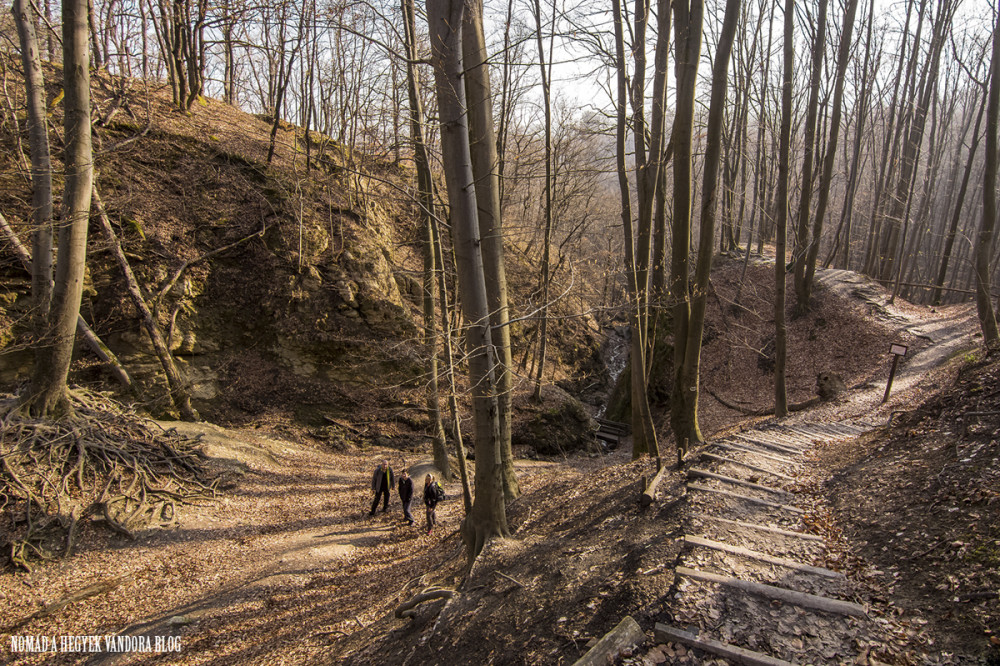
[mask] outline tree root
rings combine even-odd
[[[415,616],[416,612],[415,608],[422,603],[433,600],[440,599],[446,599],[450,600],[455,594],[454,590],[436,586],[430,586],[396,608],[394,613],[396,618],[411,618]]]
[[[80,520],[90,517],[131,538],[151,523],[170,524],[176,521],[176,505],[214,497],[216,486],[205,477],[204,463],[197,457],[190,440],[143,419],[121,405],[100,394],[78,389],[71,392],[72,416],[57,420],[36,419],[24,414],[13,400],[0,405],[0,521],[9,523],[12,536],[5,547],[14,566],[30,569],[29,561],[70,555],[75,545]]]

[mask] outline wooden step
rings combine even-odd
[[[794,481],[793,477],[740,461],[722,456],[718,456],[707,452],[703,452],[700,457],[724,464],[730,464],[744,467],[763,474],[766,474],[791,481]]]
[[[688,477],[713,479],[728,483],[758,490],[787,496],[789,493],[785,490],[755,483],[719,474],[698,468],[692,468],[687,471]]]
[[[687,543],[754,559],[802,572],[833,579],[845,579],[844,574],[826,568],[812,566],[784,558],[772,556],[758,551],[754,551],[730,544],[696,536],[685,535],[683,540]]]
[[[678,575],[683,575],[696,580],[714,583],[736,588],[752,594],[793,604],[801,607],[852,616],[866,618],[867,614],[863,607],[858,604],[837,599],[795,591],[771,585],[763,584],[681,566],[677,566],[675,570]]]
[[[816,535],[790,530],[783,529],[755,523],[729,519],[698,512],[695,512],[691,517],[704,520],[712,520],[723,523],[790,537],[817,542],[825,548],[822,537]]]
[[[736,436],[764,445],[776,447],[787,451],[796,455],[802,455],[812,445],[805,442],[789,441],[789,437],[778,437],[759,431],[753,431],[746,433],[741,433]]]
[[[789,447],[777,444],[767,441],[762,438],[755,438],[742,434],[737,434],[734,437],[745,442],[773,450],[778,452],[795,456],[801,456],[803,452],[799,449]]]
[[[672,642],[683,643],[691,647],[701,649],[719,656],[747,666],[793,666],[793,663],[757,652],[735,646],[708,638],[701,638],[689,632],[657,622],[653,631],[657,642]]]
[[[800,463],[792,459],[765,453],[755,449],[731,442],[724,443],[718,442],[714,442],[710,445],[726,450],[747,453],[761,457],[770,460],[784,464],[793,465],[799,465]]]
[[[781,509],[800,515],[806,513],[801,509],[795,507],[733,492],[714,488],[696,483],[687,483],[686,487],[690,489],[728,496],[749,502]]]

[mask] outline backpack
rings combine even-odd
[[[445,500],[445,493],[442,487],[439,482],[434,482],[433,487],[433,491],[435,500],[439,502]]]

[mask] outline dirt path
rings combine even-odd
[[[710,663],[719,657],[742,663],[778,666],[805,661],[809,663],[875,663],[876,655],[888,659],[893,636],[905,630],[883,599],[872,599],[861,580],[844,575],[846,548],[831,522],[822,489],[822,471],[812,462],[819,448],[835,442],[853,439],[885,422],[893,412],[916,401],[918,384],[947,359],[974,347],[974,322],[970,308],[955,308],[941,314],[906,304],[888,305],[884,291],[863,277],[843,271],[823,271],[818,281],[844,298],[859,299],[870,308],[871,315],[917,337],[924,343],[909,351],[896,376],[890,401],[883,405],[885,372],[876,374],[833,404],[765,423],[709,443],[688,460],[683,548],[675,565],[679,581],[664,623],[656,625],[655,637],[662,644],[652,650],[654,664],[660,656],[686,663]]]

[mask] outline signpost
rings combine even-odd
[[[893,360],[887,384],[882,402],[884,404],[888,400],[900,357],[905,356],[908,348],[904,345],[895,343],[890,345],[890,352],[893,356]]]

